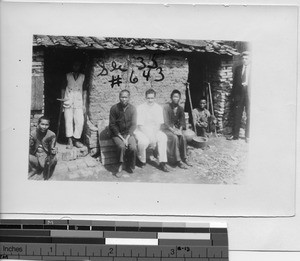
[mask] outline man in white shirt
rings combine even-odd
[[[84,114],[86,110],[86,92],[85,75],[79,72],[80,71],[81,63],[77,61],[73,63],[73,71],[66,74],[66,87],[62,91],[62,96],[64,99],[64,105],[63,103],[64,110],[65,124],[66,136],[68,139],[68,143],[67,148],[71,149],[74,145],[79,148],[83,147],[83,144],[79,140],[82,134],[84,121]]]
[[[155,102],[156,92],[152,89],[148,89],[145,94],[146,102],[142,104],[137,107],[137,128],[134,134],[138,142],[138,157],[141,162],[143,167],[146,163],[146,150],[149,146],[152,151],[157,147],[158,153],[158,157],[160,164],[160,168],[165,172],[170,172],[166,166],[167,158],[167,138],[166,134],[161,131],[161,127],[164,123],[163,111],[162,107]]]

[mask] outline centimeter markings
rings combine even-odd
[[[0,220],[0,258],[32,259],[59,260],[92,260],[113,261],[146,261],[150,259],[153,261],[158,261],[176,259],[176,261],[187,261],[190,259],[197,259],[197,261],[220,260],[228,260],[228,238],[226,224],[202,223],[149,222],[107,221],[65,220]]]

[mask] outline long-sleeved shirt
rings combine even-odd
[[[112,133],[112,136],[118,136],[120,133],[122,136],[129,135],[133,135],[134,130],[136,129],[137,123],[137,113],[136,109],[133,105],[129,104],[124,109],[121,103],[119,103],[112,106],[110,111],[109,124],[109,128]]]
[[[210,112],[206,109],[200,110],[199,108],[195,108],[192,112],[193,116],[194,124],[199,126],[200,127],[205,127],[205,129],[208,125],[209,117],[210,119],[211,115]]]
[[[166,127],[173,128],[178,128],[178,129],[182,127],[184,129],[186,128],[185,115],[184,110],[182,107],[178,105],[175,114],[175,109],[176,107],[171,103],[169,103],[164,106],[164,122]]]
[[[48,130],[44,133],[42,132],[37,128],[31,132],[30,135],[30,142],[29,140],[30,147],[30,154],[34,156],[37,151],[39,147],[40,148],[44,150],[47,154],[50,154],[52,148],[54,148],[54,144],[56,139],[56,135],[52,131]]]

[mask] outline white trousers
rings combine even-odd
[[[144,133],[138,130],[137,129],[134,133],[138,143],[137,148],[138,146],[138,156],[139,160],[143,163],[146,163],[146,151],[147,147],[150,145],[150,141],[151,143],[155,142],[150,140]],[[155,136],[156,140],[157,148],[158,150],[159,162],[167,162],[167,138],[166,134],[161,131],[157,131]]]
[[[64,108],[65,125],[66,133],[66,137],[68,138],[73,137],[77,139],[80,139],[82,134],[83,128],[84,118],[83,113],[83,109],[81,108]]]

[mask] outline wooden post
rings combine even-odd
[[[191,99],[190,89],[189,86],[189,82],[187,82],[186,85],[188,93],[190,105],[192,117],[193,123],[194,125],[195,121],[193,113],[193,107]],[[197,137],[197,130],[196,126],[194,126],[194,130],[196,134]]]

